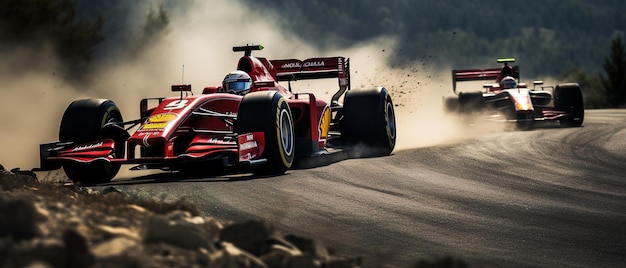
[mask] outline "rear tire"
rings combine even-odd
[[[368,147],[366,155],[390,155],[395,147],[396,139],[396,124],[394,107],[390,96],[387,90],[383,87],[379,87],[365,90],[351,90],[347,92],[344,99],[343,116],[341,127],[342,134],[342,138],[346,143],[354,145],[358,144],[362,144]]]
[[[123,122],[121,112],[114,102],[106,99],[85,99],[72,102],[65,111],[61,121],[59,136],[59,141],[72,141],[76,143],[84,143],[105,138],[115,138],[113,137],[107,137],[107,133],[103,128],[107,123],[116,122]],[[118,172],[120,168],[120,164],[112,164],[108,162],[78,163],[70,162],[62,165],[67,177],[74,182],[89,183],[98,183],[110,181]],[[115,153],[123,153],[123,146],[118,146]]]
[[[458,113],[459,109],[459,97],[457,96],[453,97],[444,97],[443,99],[444,111],[448,113]]]
[[[263,156],[267,159],[266,163],[252,169],[255,174],[265,175],[282,174],[293,164],[295,152],[295,135],[293,123],[293,116],[285,98],[279,93],[275,91],[260,91],[250,93],[244,96],[239,106],[238,112],[237,127],[238,133],[260,132],[264,132],[266,145],[264,151]]]
[[[563,111],[570,113],[570,116],[563,118],[559,121],[562,126],[566,126],[573,127],[582,126],[584,119],[584,103],[583,99],[582,90],[580,86],[576,83],[568,83],[566,84],[560,84],[555,88],[554,95],[554,103],[555,109]]]
[[[461,123],[465,125],[470,126],[474,125],[478,117],[475,113],[479,113],[483,111],[486,107],[483,97],[481,92],[459,92],[458,95],[458,109],[457,109]]]
[[[479,112],[486,108],[486,104],[485,103],[481,92],[472,92],[466,93],[460,92],[458,96],[459,106],[459,112],[462,114],[470,114],[474,112]]]

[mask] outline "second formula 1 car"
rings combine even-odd
[[[72,102],[64,112],[59,128],[59,141],[40,145],[41,171],[63,168],[68,178],[75,182],[92,183],[106,182],[115,177],[122,165],[132,164],[134,169],[155,169],[198,172],[207,171],[216,166],[241,167],[256,174],[281,174],[291,167],[295,158],[313,157],[353,148],[367,148],[370,155],[390,155],[394,148],[396,139],[395,113],[390,94],[385,87],[355,90],[350,89],[349,59],[342,57],[313,58],[304,60],[292,59],[271,60],[251,55],[252,51],[263,49],[259,44],[233,47],[233,52],[244,52],[234,70],[226,75],[221,85],[205,87],[201,94],[192,94],[191,85],[173,85],[170,89],[180,95],[167,98],[147,98],[140,101],[138,119],[125,121],[119,108],[113,101],[105,99],[83,99]],[[291,80],[337,78],[339,88],[330,101],[323,100],[310,93],[297,93],[291,89]],[[287,82],[290,86],[286,87],[279,82]]]
[[[497,63],[503,63],[502,67],[482,69],[452,70],[453,92],[457,95],[454,97],[444,98],[444,105],[449,112],[456,112],[471,117],[484,116],[491,119],[514,123],[521,129],[531,128],[535,122],[546,121],[555,121],[564,126],[582,126],[584,119],[584,105],[581,87],[576,83],[566,83],[555,86],[543,86],[543,81],[534,81],[531,89],[525,83],[520,83],[519,66],[510,66],[509,63],[515,62],[514,58],[497,59]],[[458,91],[457,82],[473,81],[490,80],[494,82],[483,85],[483,91]]]

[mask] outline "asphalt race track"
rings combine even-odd
[[[183,198],[196,204],[206,215],[228,220],[268,219],[284,232],[318,239],[325,245],[335,248],[338,254],[364,257],[364,267],[407,267],[417,259],[450,256],[462,259],[472,267],[618,267],[626,264],[626,110],[591,110],[586,113],[585,126],[578,128],[549,127],[527,131],[497,132],[451,144],[397,151],[390,157],[344,160],[314,168],[290,170],[283,177],[255,177],[248,174],[184,178],[171,174],[159,174],[117,179],[109,184],[123,191],[145,197],[172,201]]]

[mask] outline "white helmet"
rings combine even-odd
[[[506,89],[517,88],[517,84],[516,80],[512,77],[510,76],[506,76],[501,80],[500,85],[501,89]]]
[[[251,89],[252,81],[251,77],[244,71],[237,70],[231,72],[226,75],[224,79],[222,84],[223,86],[223,90],[226,92],[240,95],[244,95],[248,93]]]

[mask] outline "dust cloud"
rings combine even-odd
[[[356,90],[378,86],[383,86],[389,90],[395,107],[397,130],[397,138],[395,151],[424,147],[457,142],[467,139],[479,137],[484,134],[505,130],[505,126],[491,122],[475,121],[468,125],[467,118],[462,118],[455,114],[445,111],[443,98],[455,96],[452,87],[451,67],[435,66],[427,60],[406,66],[390,66],[390,58],[395,45],[395,40],[391,37],[382,37],[373,41],[350,48],[334,51],[339,55],[343,55],[350,58],[352,89]],[[458,85],[464,89],[473,91],[480,90],[482,86]]]
[[[271,58],[304,58],[330,56],[343,56],[351,58],[352,89],[375,86],[386,86],[390,91],[395,105],[398,131],[397,150],[435,145],[458,140],[472,134],[459,125],[456,117],[444,114],[442,106],[442,95],[451,94],[451,82],[448,71],[439,73],[427,62],[417,62],[411,67],[389,67],[388,60],[394,47],[394,38],[386,37],[348,48],[339,48],[321,51],[308,44],[304,39],[284,33],[267,15],[257,17],[253,11],[235,1],[197,1],[192,3],[189,8],[168,10],[170,18],[169,30],[141,53],[132,57],[114,57],[100,64],[92,81],[80,86],[67,84],[56,72],[59,63],[52,52],[22,48],[5,55],[0,55],[4,60],[0,63],[0,80],[2,84],[0,102],[2,109],[0,116],[0,163],[7,168],[19,167],[23,169],[30,169],[39,165],[39,144],[56,141],[60,120],[65,109],[71,101],[82,98],[104,98],[114,100],[121,110],[125,120],[138,118],[139,102],[141,98],[171,96],[170,85],[183,83],[192,85],[193,92],[198,95],[204,86],[220,84],[224,75],[235,68],[240,54],[231,52],[232,45],[261,44],[266,48],[262,51],[254,51],[254,55]],[[300,92],[313,92],[328,100],[337,88],[336,80],[320,87],[318,82],[302,81],[293,84],[294,90]],[[15,69],[14,66],[27,67]]]
[[[0,55],[3,59],[0,63],[0,80],[2,84],[0,90],[0,150],[0,164],[9,169],[16,167],[28,169],[38,166],[39,162],[39,144],[57,139],[59,123],[64,110],[71,99],[87,97],[80,92],[75,91],[67,84],[63,80],[56,71],[60,68],[58,61],[49,50],[32,50],[25,46],[5,55]],[[24,69],[24,62],[32,62],[32,68]]]

